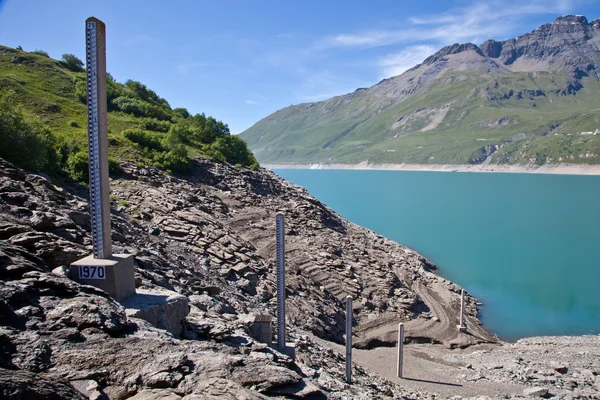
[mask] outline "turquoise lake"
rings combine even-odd
[[[418,251],[437,265],[439,274],[459,284],[483,302],[480,318],[488,330],[507,340],[539,335],[600,334],[600,177],[526,174],[335,170],[274,170],[278,175],[305,188],[314,196],[347,219]]]

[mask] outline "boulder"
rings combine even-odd
[[[158,289],[138,288],[136,294],[131,296],[123,302],[127,316],[144,319],[153,325],[158,328],[165,329],[176,337],[180,337],[182,330],[182,324],[190,310],[188,300],[188,298],[175,292],[164,289]]]
[[[547,388],[539,387],[531,387],[533,388],[528,388],[524,389],[523,393],[525,396],[534,397],[543,397],[547,395],[548,394],[548,390]]]

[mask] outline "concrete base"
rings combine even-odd
[[[457,325],[457,329],[461,332],[465,332],[467,331],[467,327],[465,326]]]
[[[274,341],[271,347],[276,350],[286,355],[294,360],[295,360],[296,350],[295,352],[295,347],[296,343],[292,342],[286,342],[286,345],[284,350],[282,351],[277,347],[277,343],[275,342]]]
[[[272,317],[269,315],[261,314],[255,316],[250,327],[250,335],[259,342],[264,343],[271,347],[272,343]]]
[[[135,285],[133,255],[125,254],[116,254],[106,259],[97,259],[90,255],[71,264],[70,269],[70,275],[72,279],[82,284],[94,286],[105,291],[112,297],[118,301],[121,302],[135,293]]]

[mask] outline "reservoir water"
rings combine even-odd
[[[347,219],[418,251],[438,266],[438,273],[463,287],[483,302],[480,317],[486,328],[506,340],[539,335],[600,334],[600,177],[558,175],[339,170],[291,170],[274,170],[280,176],[307,189],[310,193]]]

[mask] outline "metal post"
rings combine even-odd
[[[352,349],[352,318],[353,320],[352,311],[352,297],[347,295],[346,300],[346,381],[348,384],[352,384],[351,375]]]
[[[87,88],[88,126],[89,155],[90,201],[92,224],[93,257],[101,259],[111,258],[112,252],[110,214],[108,165],[107,112],[106,83],[106,32],[105,23],[93,17],[86,19],[86,54]]]
[[[398,334],[397,357],[397,377],[402,379],[403,375],[403,353],[404,331],[404,325],[403,323],[399,323],[398,330]]]
[[[461,302],[460,315],[460,319],[459,330],[462,331],[466,330],[464,319],[464,310],[465,302],[464,289],[461,289]]]
[[[278,338],[277,342],[279,351],[284,351],[286,343],[285,324],[285,271],[284,267],[285,261],[284,257],[285,247],[285,241],[284,214],[280,212],[276,217],[276,235],[277,257],[277,316]]]

